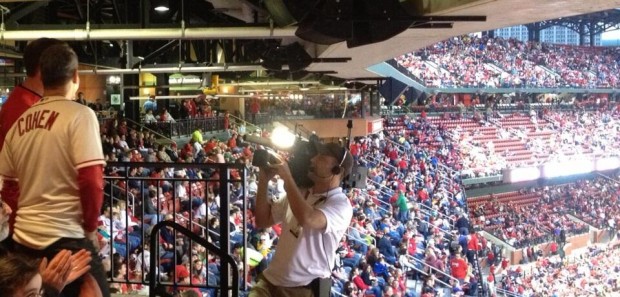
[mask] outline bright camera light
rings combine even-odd
[[[296,138],[294,134],[289,131],[286,127],[276,127],[272,132],[271,137],[270,137],[272,142],[276,147],[281,149],[285,149],[289,148],[293,146]]]

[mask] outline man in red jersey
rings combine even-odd
[[[47,38],[40,38],[29,43],[25,49],[23,58],[27,76],[23,83],[15,87],[2,107],[0,111],[0,152],[2,149],[7,133],[17,119],[29,108],[41,99],[43,91],[43,85],[41,79],[39,65],[39,59],[42,52],[46,49],[53,45],[63,43],[60,40]],[[19,189],[16,181],[4,181],[0,191],[0,197],[12,210],[9,221],[11,233],[15,222],[15,218],[17,211],[17,201],[19,194]]]

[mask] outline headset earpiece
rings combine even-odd
[[[339,166],[334,166],[331,171],[333,175],[337,175],[341,173],[341,166],[337,165]]]

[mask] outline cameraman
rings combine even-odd
[[[278,223],[282,223],[282,232],[272,261],[250,293],[249,297],[270,296],[320,297],[329,296],[331,285],[330,277],[340,240],[349,226],[352,216],[352,206],[340,186],[344,178],[350,174],[353,164],[353,158],[348,151],[334,143],[324,145],[316,143],[318,154],[311,159],[308,175],[315,185],[308,189],[301,189],[297,186],[287,163],[279,156],[270,164],[260,169],[255,213],[257,228],[266,228]],[[268,201],[268,182],[277,173],[284,182],[286,197]]]

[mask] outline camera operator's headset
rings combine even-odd
[[[331,169],[331,173],[334,175],[337,175],[344,171],[344,168],[342,167],[347,155],[347,151],[346,147],[343,147],[342,150],[342,158],[339,164],[335,166]],[[344,176],[343,177],[344,179]]]

